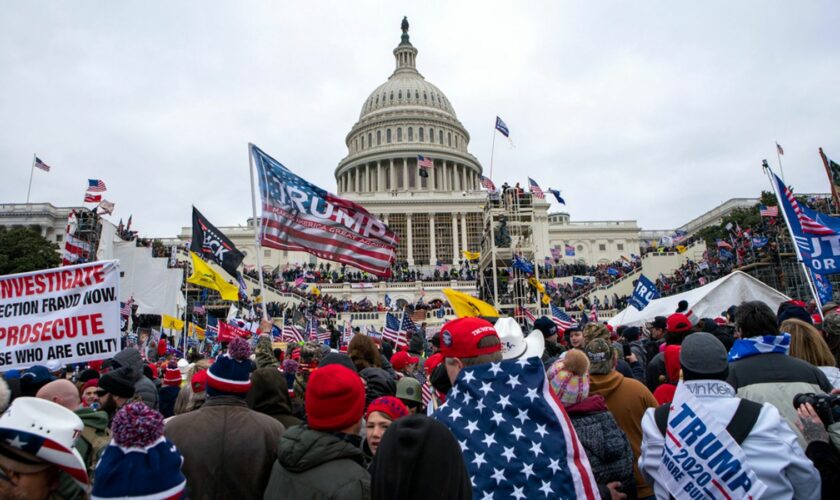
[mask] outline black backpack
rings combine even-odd
[[[747,438],[758,418],[762,408],[761,404],[745,399],[741,399],[737,408],[732,418],[726,428],[726,430],[735,441],[739,445]],[[670,407],[670,402],[657,407],[654,412],[655,423],[663,436],[665,435]]]

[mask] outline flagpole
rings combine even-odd
[[[828,177],[833,199],[835,204],[835,210],[840,210],[840,198],[838,195],[833,179],[827,156],[825,154],[822,148],[820,146],[819,150],[819,154],[822,160]]]
[[[785,180],[782,163],[781,158],[781,153],[780,148],[778,142],[776,142],[776,148],[778,161],[780,169],[780,174],[783,181],[785,181]]]
[[[258,268],[258,273],[260,289],[260,295],[262,299],[263,318],[268,319],[266,300],[264,294],[263,266],[262,261],[262,251],[260,241],[256,207],[254,176],[254,169],[252,149],[253,144],[249,142],[248,147],[249,168],[252,205],[252,211],[254,227],[254,233],[256,253]]]
[[[30,200],[31,189],[34,173],[35,164],[36,160],[36,154],[33,154],[33,158],[32,162],[31,169],[29,184],[27,195],[26,203],[29,204]]]
[[[188,319],[187,314],[189,303],[189,288],[190,283],[188,278],[191,274],[192,257],[187,262],[187,275],[186,273],[187,278],[185,284],[185,297],[184,320],[184,326],[182,334],[183,346],[184,346],[183,353],[186,359],[186,334],[188,327]]]
[[[778,190],[777,182],[771,176],[771,172],[766,160],[763,160],[763,167],[767,176],[770,181],[777,199],[777,204],[780,208],[791,238],[797,258],[801,266],[810,290],[815,300],[816,304],[820,304],[820,300],[810,270],[805,264],[795,237],[783,203],[781,195]],[[820,315],[822,318],[822,311],[820,307]]]
[[[496,129],[494,125],[493,132],[493,137],[491,147],[491,155],[490,162],[489,177],[492,181],[493,164],[494,152],[496,132]]]

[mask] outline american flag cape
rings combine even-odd
[[[571,317],[558,307],[552,303],[550,307],[552,316],[551,318],[559,330],[562,332],[571,327],[575,325],[576,323]]]
[[[474,498],[499,499],[582,498],[598,498],[597,487],[584,449],[565,410],[549,389],[543,365],[538,357],[483,364],[463,369],[448,394],[445,403],[432,415],[450,429],[460,445],[473,485]]]
[[[250,145],[251,155],[257,168],[262,204],[261,233],[261,245],[271,248],[306,252],[321,258],[347,264],[380,277],[389,277],[392,265],[396,257],[396,250],[399,240],[395,233],[361,206],[338,197],[296,175],[255,146]]]

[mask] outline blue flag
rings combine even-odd
[[[829,302],[833,301],[833,287],[829,280],[821,274],[816,273],[812,271],[812,275],[816,289],[818,293],[821,305],[824,305]]]
[[[767,245],[768,241],[768,237],[753,237],[751,240],[753,248],[760,249]]]
[[[573,282],[573,286],[584,286],[589,283],[589,279],[588,281],[585,277],[582,277],[574,276],[572,280]]]
[[[509,137],[509,130],[507,126],[503,120],[499,117],[497,115],[496,120],[495,129],[502,133],[505,137]]]
[[[660,296],[659,292],[654,283],[643,275],[640,275],[632,296],[628,303],[640,311],[644,309],[648,305],[650,301],[659,298]]]
[[[528,261],[517,255],[513,255],[513,260],[512,267],[521,271],[525,273],[530,274],[534,273],[534,267],[532,263]]]
[[[537,499],[542,498],[596,498],[597,488],[583,448],[566,413],[549,391],[543,366],[538,356],[529,358],[482,364],[463,368],[446,398],[446,403],[432,415],[448,427],[460,445],[473,485],[473,498]]]
[[[561,197],[560,192],[559,190],[548,188],[547,191],[553,195],[558,202],[558,203],[566,205],[565,204],[565,200]]]
[[[718,252],[720,257],[723,259],[731,260],[734,259],[734,255],[729,251],[723,248],[719,248]]]
[[[391,299],[389,295],[387,293],[384,298],[384,303],[386,307],[390,307],[391,303]]]
[[[611,276],[616,277],[620,275],[620,272],[616,269],[612,267],[610,267],[607,269],[607,273]]]

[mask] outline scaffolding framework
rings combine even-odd
[[[478,264],[478,292],[481,299],[491,304],[503,314],[515,317],[522,323],[522,310],[527,309],[539,316],[539,292],[534,296],[528,281],[529,275],[514,267],[513,260],[515,255],[534,265],[534,278],[539,279],[536,247],[533,228],[535,217],[533,194],[524,192],[517,193],[511,189],[501,194],[490,193],[484,208],[483,217],[483,233],[480,249],[481,253]]]

